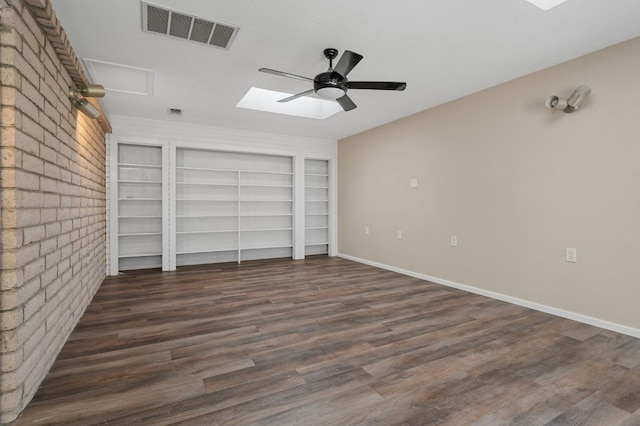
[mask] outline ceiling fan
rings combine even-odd
[[[301,97],[314,93],[322,98],[336,100],[345,111],[350,111],[357,107],[355,103],[348,97],[347,92],[350,89],[388,90],[403,91],[406,87],[406,83],[402,82],[356,81],[350,81],[346,78],[349,73],[363,58],[363,56],[351,51],[347,50],[343,53],[334,69],[333,64],[333,60],[338,56],[338,50],[333,48],[328,48],[324,50],[324,55],[329,61],[329,70],[321,73],[312,78],[266,68],[260,68],[259,71],[266,73],[287,77],[300,80],[313,82],[313,89],[308,90],[280,100],[277,102],[288,102]]]

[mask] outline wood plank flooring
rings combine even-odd
[[[278,260],[181,268],[178,272],[135,271],[105,280],[33,400],[15,424],[114,425],[469,425],[640,425],[640,340],[553,316],[346,260],[321,256],[302,261]]]

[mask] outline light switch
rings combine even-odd
[[[418,180],[417,178],[413,178],[411,179],[410,180],[410,188],[417,188],[418,186]]]
[[[577,261],[577,249],[575,248],[566,248],[566,262],[576,263]]]

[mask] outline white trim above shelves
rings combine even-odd
[[[162,219],[162,216],[119,216],[118,219]]]
[[[163,234],[160,232],[154,232],[150,233],[122,233],[118,234],[119,237],[146,236],[160,236]]]

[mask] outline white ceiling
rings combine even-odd
[[[571,0],[544,12],[525,0],[403,0],[392,2],[385,0],[268,0],[151,0],[157,5],[215,21],[237,25],[240,30],[230,49],[226,50],[142,31],[140,0],[52,0],[53,7],[65,30],[78,57],[154,71],[152,96],[110,91],[101,102],[108,115],[120,115],[312,137],[339,139],[568,60],[640,35],[640,0]],[[364,58],[349,75],[350,80],[407,81],[405,92],[353,90],[348,94],[358,106],[354,111],[338,113],[325,121],[236,108],[238,102],[252,86],[295,94],[311,88],[307,82],[257,72],[261,66],[310,77],[326,70],[328,63],[321,52],[328,47],[337,48],[341,53],[346,49],[362,54]],[[181,117],[169,116],[167,108],[182,108]]]

